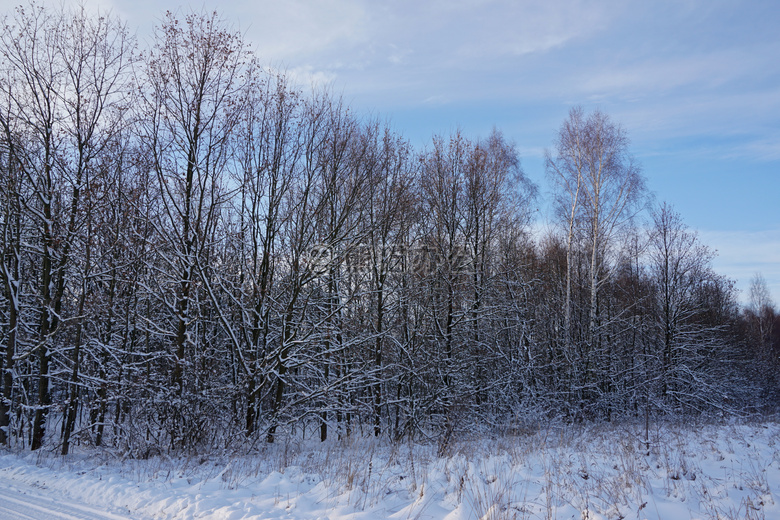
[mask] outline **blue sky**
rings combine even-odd
[[[599,107],[624,127],[656,200],[669,202],[719,255],[714,264],[717,271],[735,280],[744,300],[752,274],[762,271],[776,303],[780,304],[780,11],[779,1],[657,0],[649,1],[398,0],[246,1],[185,3],[168,0],[83,0],[88,9],[118,13],[143,42],[166,9],[218,9],[247,39],[263,61],[288,71],[301,83],[327,83],[356,110],[390,119],[396,128],[421,147],[433,133],[445,134],[458,127],[472,137],[486,136],[495,125],[518,145],[526,173],[547,193],[542,155],[572,105],[581,105],[588,111]],[[5,12],[18,2],[0,0]]]

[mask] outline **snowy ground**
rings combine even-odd
[[[776,498],[780,484],[780,424],[769,422],[762,424],[653,429],[649,455],[641,429],[628,427],[558,428],[491,440],[463,442],[452,447],[447,457],[437,457],[435,446],[384,443],[369,439],[324,443],[294,442],[278,443],[251,457],[207,456],[177,459],[157,458],[146,460],[127,459],[107,451],[78,453],[65,459],[50,453],[0,453],[0,517],[25,518],[248,519],[447,519],[599,519],[780,518],[780,507]],[[25,512],[26,502],[36,505]]]

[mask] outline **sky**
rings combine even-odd
[[[544,200],[550,196],[542,158],[571,107],[579,104],[588,112],[598,108],[622,126],[631,140],[630,150],[640,163],[655,202],[669,202],[706,244],[717,251],[714,268],[735,281],[745,303],[752,276],[762,272],[775,302],[780,304],[780,1],[679,0],[554,0],[538,1],[516,0],[255,0],[184,2],[173,0],[82,0],[88,10],[118,14],[144,45],[165,11],[216,10],[243,36],[262,61],[289,74],[302,85],[326,85],[358,112],[386,119],[421,149],[434,134],[445,135],[456,129],[473,138],[486,137],[495,126],[517,145],[526,175],[541,187],[540,223],[550,219]],[[4,13],[20,2],[0,0]]]

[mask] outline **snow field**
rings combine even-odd
[[[516,436],[460,441],[450,446],[446,456],[438,457],[436,445],[398,443],[361,438],[323,443],[289,439],[263,448],[251,456],[207,455],[176,458],[158,457],[142,460],[124,458],[119,452],[84,450],[64,459],[51,452],[1,453],[0,458],[0,481],[26,485],[136,518],[237,520],[242,519],[441,519],[446,520],[497,519],[780,519],[775,493],[780,483],[780,426],[773,422],[748,425],[661,426],[651,430],[648,443],[642,428],[631,426],[593,426],[549,428]]]

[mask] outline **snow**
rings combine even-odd
[[[0,482],[0,513],[4,520],[33,520],[41,518],[53,518],[71,520],[127,520],[133,517],[109,512],[58,496],[49,494],[44,487],[14,483],[4,480]]]
[[[80,511],[104,510],[107,516],[72,516],[80,518],[202,519],[236,520],[253,518],[278,519],[366,520],[375,518],[457,520],[482,519],[633,519],[780,518],[780,509],[774,496],[780,483],[780,424],[766,422],[757,424],[662,426],[651,429],[649,452],[642,428],[627,426],[594,426],[549,428],[514,436],[463,441],[448,447],[447,457],[436,457],[438,446],[363,439],[325,442],[290,440],[264,447],[252,455],[215,454],[177,458],[128,459],[116,452],[80,449],[66,459],[49,452],[0,453],[0,510],[29,496],[35,497],[37,506],[23,518],[53,518],[56,514],[41,512],[50,506],[76,502]]]

